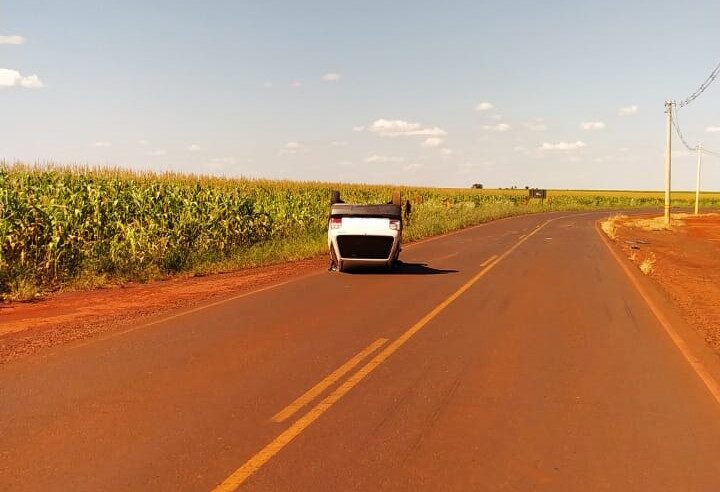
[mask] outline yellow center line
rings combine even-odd
[[[273,421],[278,422],[284,421],[313,400],[326,389],[333,384],[367,357],[388,341],[386,338],[380,338],[368,346],[326,377],[321,381],[286,407],[272,418]]]
[[[519,240],[501,255],[491,257],[481,265],[481,270],[446,299],[428,313],[399,337],[391,343],[335,390],[252,457],[213,490],[213,492],[228,492],[236,490],[243,482],[272,458],[330,408],[362,380],[381,364],[434,318],[456,300],[472,286],[521,245],[549,223],[562,217],[558,217],[546,221],[539,225],[525,237]]]

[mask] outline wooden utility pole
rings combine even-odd
[[[694,212],[697,216],[699,212],[699,200],[700,186],[701,176],[702,154],[702,143],[700,142],[697,147],[698,158],[697,161],[697,172],[696,187],[695,208]]]
[[[671,162],[672,140],[672,110],[673,102],[669,100],[665,102],[665,104],[667,119],[666,144],[665,167],[665,191],[664,214],[665,222],[669,227],[670,223],[671,181]]]

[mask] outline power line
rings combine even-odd
[[[704,151],[712,155],[720,155],[715,152],[706,150],[699,144],[694,147],[689,145],[684,136],[680,127],[677,115],[679,109],[688,105],[696,99],[710,87],[720,74],[720,62],[703,82],[696,91],[686,98],[677,103],[671,100],[665,102],[665,112],[667,116],[665,160],[665,184],[664,217],[665,223],[670,226],[671,194],[672,136],[673,127],[683,145],[690,151],[697,151],[698,155],[697,163],[697,181],[695,211],[696,215],[698,213],[701,167],[702,156]]]
[[[679,111],[676,110],[673,115],[672,122],[676,132],[679,138],[688,151],[697,151],[697,146],[693,147],[689,145],[685,138],[683,133],[679,125],[678,116]]]
[[[720,157],[720,152],[719,152],[708,150],[703,147],[702,152],[708,154],[718,157]]]
[[[687,150],[695,153],[698,149],[698,145],[691,146],[687,141],[680,127],[678,116],[679,111],[676,109],[673,113],[672,123],[676,133],[682,143]],[[704,154],[708,154],[720,157],[720,152],[710,150],[703,146],[702,151]]]
[[[677,102],[677,107],[682,107],[686,106],[692,102],[698,97],[717,79],[720,74],[720,62],[713,70],[703,83],[702,83],[698,89],[689,96],[678,103]]]

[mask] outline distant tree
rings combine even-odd
[[[529,186],[526,185],[525,188],[527,190],[529,190]]]
[[[473,190],[474,189],[483,189],[483,184],[477,183],[476,183],[472,185]]]

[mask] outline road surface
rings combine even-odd
[[[0,367],[0,490],[153,491],[267,490],[720,491],[720,405],[598,236],[594,222],[601,214],[544,214],[503,220],[407,247],[402,256],[406,264],[396,273],[339,274],[322,271],[240,298],[184,312],[124,332],[60,348]]]

